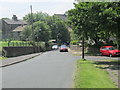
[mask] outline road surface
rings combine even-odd
[[[3,75],[2,79],[2,84],[3,88],[71,88],[73,84],[73,76],[75,68],[75,64],[76,60],[80,59],[82,57],[78,56],[75,56],[67,52],[51,51],[47,52],[46,52],[41,55],[31,59],[27,61],[16,64],[2,68]]]
[[[2,76],[3,74],[2,80],[2,84],[3,88],[71,88],[73,85],[73,79],[75,68],[76,59],[77,60],[82,58],[79,56],[75,56],[71,54],[68,52],[50,51],[48,52],[46,52],[36,57],[31,59],[24,62],[23,62],[9,66],[2,68]],[[117,57],[113,57],[99,56],[86,56],[84,57],[88,60],[95,60],[116,59],[116,60],[118,59]]]

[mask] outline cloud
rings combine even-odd
[[[17,3],[26,2],[74,2],[74,0],[0,0],[0,2],[19,2]]]
[[[41,11],[44,12],[48,13],[49,15],[58,14],[56,13],[61,14],[62,14],[66,12],[68,10],[69,10],[74,7],[73,2],[24,2],[20,3],[16,2],[12,3],[14,2],[11,3],[7,2],[3,2],[1,6],[0,4],[0,10],[2,14],[0,14],[0,18],[5,17],[11,18],[13,14],[17,15],[20,19],[21,18],[27,14],[30,13],[30,5],[34,6],[33,7],[33,13]],[[15,0],[17,1],[19,0]],[[23,0],[25,1],[27,0]]]

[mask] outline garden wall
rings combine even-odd
[[[41,51],[40,48],[29,46],[22,46],[20,47],[3,47],[2,54],[3,56],[7,57],[11,57],[23,55],[29,54]]]

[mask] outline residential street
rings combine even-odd
[[[46,52],[36,57],[31,59],[24,62],[19,63],[5,67],[2,68],[2,72],[3,76],[2,79],[2,84],[3,88],[71,88],[73,84],[73,79],[75,68],[75,64],[76,60],[81,59],[81,58],[82,57],[73,55],[68,52],[51,51],[47,52]],[[113,58],[112,58],[104,56],[86,56],[85,58],[88,60],[97,60],[114,59],[119,59],[115,57]]]
[[[67,52],[61,52],[61,53],[58,51],[51,51],[49,52],[45,52],[45,53],[30,60],[16,64],[9,66],[5,67],[2,69],[3,75],[3,80],[2,85],[3,83],[3,88],[70,88],[72,87],[73,73],[75,69],[75,61],[81,58],[78,56],[74,56]]]

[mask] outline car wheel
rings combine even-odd
[[[112,54],[109,54],[109,57],[112,57]]]

